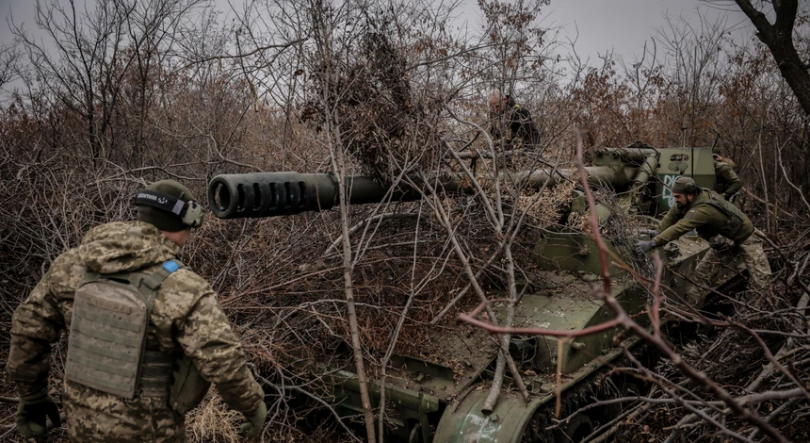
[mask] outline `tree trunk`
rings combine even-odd
[[[767,33],[760,31],[757,35],[760,40],[767,45],[773,57],[777,64],[781,74],[794,93],[805,114],[810,116],[810,73],[803,63],[794,46],[791,35],[785,36],[782,31],[772,27]]]
[[[772,25],[765,14],[754,8],[750,0],[735,0],[742,11],[746,14],[757,29],[757,36],[769,49],[782,75],[794,93],[805,114],[810,117],[810,73],[807,66],[801,59],[795,48],[793,41],[793,33],[798,7],[798,0],[783,0],[779,2],[773,2],[776,19]]]

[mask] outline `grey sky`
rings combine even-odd
[[[749,31],[740,37],[744,39],[753,37],[747,17],[729,0],[723,8],[698,0],[552,0],[551,6],[547,8],[549,22],[564,29],[562,34],[571,39],[577,38],[576,47],[579,54],[584,57],[589,57],[593,63],[598,55],[611,50],[628,61],[632,60],[634,54],[640,54],[645,41],[656,35],[656,30],[667,25],[665,14],[674,17],[682,15],[695,24],[698,20],[698,8],[711,21],[725,17],[727,25]]]
[[[664,14],[677,15],[682,14],[696,20],[696,9],[700,3],[711,18],[726,14],[729,26],[741,23],[747,25],[747,20],[741,12],[734,7],[728,6],[721,10],[698,0],[552,0],[551,5],[545,8],[546,17],[543,22],[550,26],[558,26],[563,28],[562,35],[572,39],[578,35],[576,47],[579,54],[596,62],[596,55],[612,49],[616,54],[632,60],[633,54],[640,53],[643,43],[655,34],[655,29],[665,26]],[[29,30],[33,30],[34,0],[0,0],[0,15],[3,19],[0,25],[0,43],[9,44],[12,40],[12,35],[6,22],[10,11],[13,15],[16,23],[24,23]],[[472,16],[477,15],[477,11],[470,11]],[[474,0],[471,7],[477,10]]]

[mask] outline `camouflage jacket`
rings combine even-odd
[[[701,237],[707,240],[720,233],[721,228],[727,223],[729,217],[720,210],[709,204],[712,191],[704,188],[695,198],[693,202],[682,209],[674,206],[661,221],[658,227],[659,235],[654,238],[657,246],[662,246],[668,242],[679,238],[691,230],[696,230]],[[754,233],[755,228],[746,215],[739,211],[742,221],[742,226],[728,238],[739,245]]]
[[[716,182],[713,190],[726,199],[739,192],[743,185],[741,180],[730,165],[724,162],[720,162],[714,161]]]
[[[58,340],[61,331],[70,329],[74,291],[87,268],[102,274],[136,271],[151,273],[164,262],[175,257],[180,248],[150,224],[139,222],[115,222],[96,227],[86,235],[80,247],[68,251],[56,258],[43,278],[14,313],[11,331],[11,346],[7,369],[8,379],[18,382],[20,394],[24,395],[47,383],[50,361],[50,345]],[[220,395],[233,410],[246,413],[255,410],[263,398],[263,391],[247,368],[243,350],[217,300],[215,293],[205,280],[187,268],[182,268],[169,276],[163,283],[156,296],[147,331],[147,349],[178,355],[183,352],[190,357],[205,379],[215,384]],[[66,382],[64,399],[67,406],[109,411],[112,404],[122,414],[169,409],[168,399],[143,397],[120,399],[110,394]]]

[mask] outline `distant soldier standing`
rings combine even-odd
[[[208,283],[177,260],[176,255],[189,238],[192,228],[200,227],[204,214],[187,189],[172,179],[152,184],[137,194],[138,221],[108,223],[90,230],[79,247],[69,250],[55,259],[47,273],[14,313],[11,331],[11,346],[7,370],[9,379],[17,382],[20,398],[15,422],[24,438],[46,434],[46,414],[58,426],[60,414],[48,392],[50,345],[58,340],[62,329],[70,331],[62,399],[70,440],[77,442],[186,442],[184,414],[199,402],[212,382],[225,402],[248,419],[242,427],[248,435],[255,436],[262,430],[267,413],[263,391],[248,369],[243,350]]]
[[[655,237],[651,240],[638,242],[636,248],[638,252],[645,253],[678,238],[692,230],[696,230],[701,237],[707,240],[719,235],[732,241],[734,245],[728,251],[711,248],[697,266],[693,283],[687,290],[688,301],[694,306],[700,307],[704,301],[705,293],[701,286],[709,286],[713,264],[728,262],[726,254],[741,254],[750,274],[750,288],[758,290],[764,289],[770,284],[771,270],[762,246],[762,241],[755,232],[755,228],[747,216],[732,204],[713,191],[699,188],[691,177],[679,177],[672,186],[672,195],[676,203],[659,224],[657,231],[650,231]]]
[[[495,139],[507,138],[506,130],[510,132],[506,143],[513,148],[535,149],[540,143],[540,135],[529,111],[519,105],[508,95],[502,95],[499,90],[490,91],[489,98],[491,133]]]
[[[714,191],[725,199],[728,200],[740,191],[743,185],[741,180],[734,171],[734,163],[729,159],[723,157],[718,154],[713,154],[716,182],[714,187]]]

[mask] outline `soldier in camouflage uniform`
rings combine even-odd
[[[714,265],[729,262],[727,254],[741,254],[750,274],[750,288],[758,290],[764,289],[770,284],[771,270],[762,246],[762,242],[749,218],[732,204],[723,199],[713,191],[699,188],[691,177],[679,177],[672,186],[672,194],[677,206],[672,208],[659,224],[658,230],[650,231],[654,238],[648,241],[639,241],[636,246],[638,253],[645,253],[678,238],[692,230],[696,230],[699,235],[713,245],[697,266],[693,283],[687,290],[687,299],[693,306],[701,307],[706,295],[705,287],[709,287]],[[731,248],[723,249],[725,242],[717,241],[718,236],[724,237],[734,243]]]
[[[47,384],[50,362],[50,345],[58,340],[62,330],[70,331],[62,401],[70,440],[78,442],[186,442],[184,413],[202,398],[210,383],[214,383],[220,395],[231,408],[244,414],[247,420],[241,428],[250,436],[257,436],[263,427],[267,412],[262,390],[248,369],[242,348],[208,283],[174,258],[189,237],[191,228],[202,224],[202,210],[185,187],[171,179],[152,184],[137,196],[138,221],[108,223],[92,229],[79,246],[57,257],[44,277],[14,313],[11,332],[11,346],[7,369],[9,379],[17,382],[20,398],[16,421],[19,430],[24,437],[44,435],[46,414],[58,425],[58,411],[48,392]],[[149,294],[151,304],[146,314],[134,312],[110,294]],[[180,373],[184,361],[192,373],[201,377],[203,388],[194,388],[192,404],[185,402],[188,378]],[[141,315],[145,328],[139,328],[127,323],[128,315]],[[126,337],[142,337],[139,345],[128,348]],[[128,288],[133,276],[138,276],[138,293]],[[83,288],[117,288],[93,294]],[[131,395],[114,392],[129,388]],[[161,202],[153,205],[148,199]]]
[[[493,138],[500,139],[508,137],[505,131],[509,130],[509,138],[507,144],[515,148],[534,149],[540,144],[540,134],[529,111],[518,104],[508,95],[502,95],[500,91],[495,90],[489,93],[489,100],[491,131]]]
[[[725,199],[728,200],[742,189],[743,184],[741,180],[734,171],[734,162],[717,154],[713,154],[716,182],[714,187],[714,191]]]

